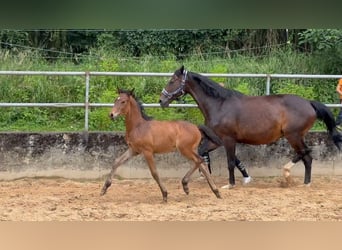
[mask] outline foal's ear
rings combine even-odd
[[[134,96],[134,92],[135,88],[134,88],[130,90],[129,93],[131,96]]]

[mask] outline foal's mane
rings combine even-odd
[[[244,95],[244,94],[238,91],[230,89],[225,88],[221,86],[216,82],[212,80],[207,77],[197,73],[192,72],[188,72],[188,77],[190,77],[197,82],[197,83],[203,90],[207,95],[215,98],[226,99],[234,96],[236,97],[240,97]]]
[[[119,94],[123,93],[129,95],[127,96],[132,96],[137,103],[138,109],[139,109],[142,116],[144,120],[149,121],[147,120],[151,120],[154,118],[150,116],[149,116],[146,114],[143,106],[143,103],[144,102],[140,101],[140,99],[136,97],[133,90],[129,90],[119,89],[118,92]]]

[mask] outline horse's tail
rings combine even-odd
[[[342,144],[342,134],[341,134],[337,131],[336,126],[335,120],[333,115],[329,108],[325,105],[317,101],[310,101],[310,103],[314,109],[316,113],[317,117],[317,119],[322,120],[325,124],[330,135],[331,136],[334,143],[339,150],[341,149],[339,144]]]
[[[215,134],[213,130],[208,127],[204,125],[199,125],[198,127],[199,129],[202,133],[206,137],[213,142],[218,145],[222,145],[223,144],[221,139]]]

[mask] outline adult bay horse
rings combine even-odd
[[[287,164],[283,167],[285,177],[289,177],[290,173],[290,168],[297,162],[301,160],[303,161],[305,168],[304,184],[309,185],[311,181],[312,158],[309,149],[304,142],[304,136],[313,125],[316,119],[322,120],[325,124],[330,136],[339,150],[342,142],[342,135],[336,130],[336,126],[334,118],[329,108],[320,102],[307,100],[295,95],[287,94],[260,96],[248,96],[234,90],[224,88],[215,82],[204,76],[197,73],[186,71],[183,66],[175,71],[172,77],[161,93],[160,98],[160,105],[165,108],[175,99],[187,93],[191,95],[197,103],[205,118],[205,125],[211,128],[222,140],[227,156],[229,175],[229,187],[235,186],[234,168],[240,162],[235,154],[237,143],[242,143],[255,145],[264,144],[268,144],[277,141],[280,137],[285,137],[296,152],[296,156]],[[218,144],[214,145],[209,143],[208,150],[212,150],[219,146]],[[245,169],[239,167],[245,177]]]
[[[207,170],[202,158],[197,153],[197,149],[202,137],[199,128],[193,124],[185,121],[159,121],[150,119],[144,112],[140,102],[135,97],[133,91],[123,90],[118,90],[119,95],[115,101],[114,105],[110,113],[110,117],[114,119],[120,115],[124,116],[125,120],[126,132],[125,138],[129,148],[126,152],[116,159],[110,173],[107,178],[100,194],[104,195],[111,184],[114,175],[117,168],[132,157],[142,154],[147,162],[152,176],[158,184],[161,191],[164,203],[167,201],[167,190],[161,182],[154,160],[154,154],[159,153],[166,153],[177,150],[186,158],[194,162],[194,166],[188,171],[182,180],[183,189],[186,194],[189,194],[188,182],[194,171],[199,168],[206,178],[210,187],[218,199],[221,198],[220,194],[216,186]],[[209,133],[205,135],[210,137],[210,130],[204,126],[201,126],[202,132]],[[214,142],[216,135],[212,133]],[[219,139],[215,142],[220,143]]]

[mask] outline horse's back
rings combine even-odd
[[[311,127],[316,118],[314,109],[312,107],[309,101],[300,97],[295,95],[284,94],[282,95],[255,96],[245,96],[237,102],[226,102],[227,107],[226,111],[221,111],[223,115],[218,126],[221,127],[221,135],[228,134],[233,135],[238,142],[250,144],[267,144],[275,141],[284,135],[293,131],[299,131],[300,134],[305,134]]]
[[[252,97],[250,96],[245,98],[241,103],[245,103],[244,109],[249,110],[256,115],[258,115],[262,113],[271,114],[276,117],[276,116],[281,114],[286,117],[295,116],[297,120],[300,116],[307,117],[314,117],[315,113],[309,101],[299,96],[291,94],[281,94],[277,95],[258,96]]]

